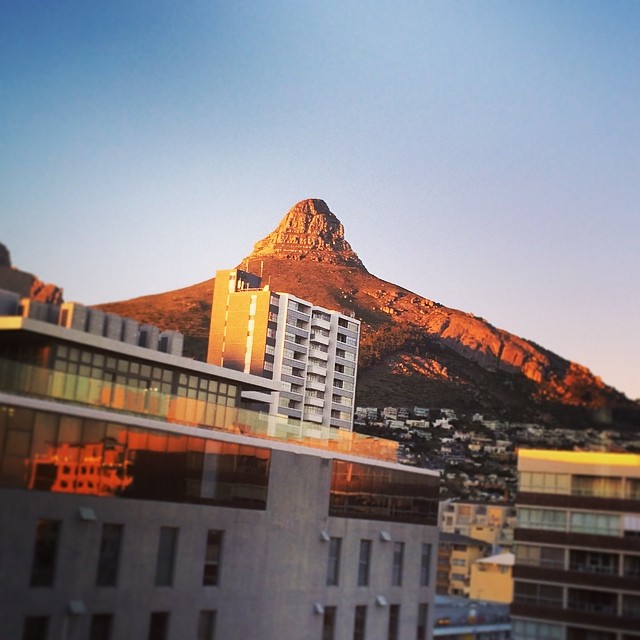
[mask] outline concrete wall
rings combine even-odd
[[[386,640],[389,608],[375,604],[380,594],[391,604],[401,604],[400,640],[415,640],[418,602],[434,602],[436,558],[432,558],[430,587],[419,587],[421,543],[432,542],[434,555],[438,549],[436,527],[328,517],[328,508],[331,461],[316,456],[273,450],[267,511],[260,511],[5,489],[0,490],[0,573],[3,577],[0,602],[3,638],[20,638],[25,615],[50,615],[49,638],[86,639],[92,613],[114,613],[113,640],[146,639],[151,611],[170,611],[169,640],[195,639],[199,611],[217,610],[216,640],[316,640],[321,637],[322,615],[314,612],[314,603],[337,606],[336,640],[351,639],[355,605],[368,605],[367,640]],[[54,587],[29,587],[36,524],[39,518],[63,520]],[[117,587],[95,587],[102,523],[119,523],[125,526]],[[160,527],[180,528],[173,587],[153,586]],[[201,586],[205,546],[208,529],[225,530],[219,586]],[[329,544],[321,538],[321,531],[343,539],[340,586],[325,586]],[[357,587],[359,541],[364,537],[373,541],[370,587]],[[406,542],[403,587],[390,587],[394,540]],[[86,615],[72,616],[67,613],[68,602],[79,599],[86,605]],[[78,506],[94,509],[96,522],[78,520]],[[391,542],[382,541],[380,531],[390,534]]]

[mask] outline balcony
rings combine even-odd
[[[307,390],[323,391],[323,393],[326,389],[326,383],[315,380],[311,380],[307,379],[306,386]]]
[[[307,367],[307,372],[319,375],[326,377],[327,371],[326,364],[323,368],[320,364],[310,360]]]
[[[331,329],[331,322],[312,315],[311,322],[311,327],[315,327],[327,330]]]
[[[310,336],[310,340],[313,342],[327,346],[330,344],[330,338],[329,336],[325,336],[319,333],[315,332],[312,331],[311,335]]]

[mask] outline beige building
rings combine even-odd
[[[440,530],[447,533],[458,533],[487,543],[501,549],[510,549],[513,544],[513,532],[515,527],[516,517],[515,507],[511,505],[498,505],[482,503],[471,503],[447,501],[440,504]]]
[[[509,604],[513,599],[513,578],[512,573],[514,562],[514,554],[506,552],[476,560],[471,567],[469,597],[473,599],[504,603]]]
[[[519,492],[517,497],[516,562],[514,569],[513,638],[519,640],[544,637],[553,640],[639,640],[640,604],[640,455],[542,450],[519,450]]]
[[[276,293],[263,286],[258,276],[236,269],[216,272],[208,353],[209,363],[273,379],[280,383],[280,396],[274,412],[291,420],[309,422],[320,426],[352,430],[360,330],[360,322],[351,316],[325,309],[287,293]]]
[[[437,593],[443,595],[458,595],[469,596],[471,568],[477,560],[486,556],[491,547],[487,543],[454,533],[440,533],[438,552],[437,589]]]

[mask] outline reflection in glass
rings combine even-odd
[[[255,509],[266,509],[270,459],[269,449],[188,436],[156,430],[135,428],[118,424],[21,409],[4,405],[0,407],[0,486],[99,496],[118,496],[137,499],[221,505]]]
[[[439,478],[436,476],[422,475],[379,466],[333,460],[329,516],[372,519],[433,525],[437,524]]]

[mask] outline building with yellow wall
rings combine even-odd
[[[486,600],[494,602],[511,603],[513,598],[513,578],[512,573],[514,562],[514,554],[507,552],[476,560],[471,567],[469,597],[473,599]]]

